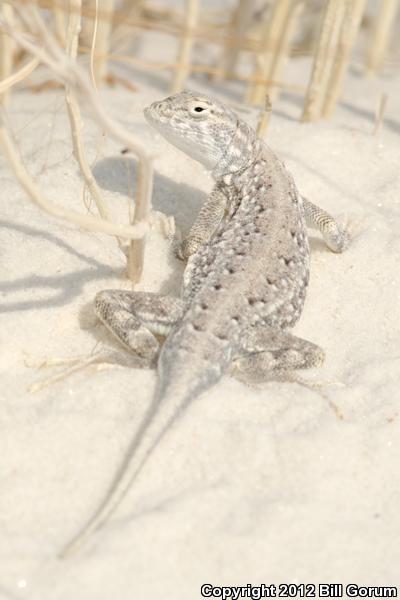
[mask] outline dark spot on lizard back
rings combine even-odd
[[[220,340],[225,341],[228,339],[226,335],[222,333],[215,333],[215,337]]]

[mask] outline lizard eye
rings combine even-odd
[[[209,108],[208,104],[200,102],[197,101],[190,106],[189,107],[189,112],[193,117],[200,118],[205,117],[209,112]]]

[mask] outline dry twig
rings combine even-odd
[[[108,220],[110,219],[108,211],[99,188],[88,163],[85,153],[82,138],[82,124],[79,106],[73,90],[69,84],[65,88],[65,95],[72,136],[73,147],[74,155],[79,165],[87,186],[96,204],[99,213],[102,218]],[[71,60],[75,61],[77,56],[78,42],[79,34],[81,26],[81,21],[79,9],[81,5],[81,0],[70,0],[70,5],[71,9],[70,14],[67,32],[67,44],[66,51]]]
[[[21,186],[26,192],[34,204],[50,215],[64,220],[79,226],[89,231],[104,233],[129,239],[140,238],[146,233],[148,227],[146,223],[141,223],[134,226],[125,226],[111,223],[103,219],[88,214],[83,215],[56,205],[47,198],[36,184],[24,166],[13,141],[6,127],[0,111],[0,145],[15,174],[16,177]]]
[[[29,31],[33,32],[39,44],[32,42],[31,38],[18,32],[6,23],[4,25],[20,46],[52,69],[55,77],[62,81],[65,86],[87,102],[94,118],[100,127],[138,157],[137,185],[135,199],[136,213],[134,226],[130,227],[117,226],[110,223],[106,226],[103,220],[86,215],[85,219],[89,219],[95,228],[101,220],[102,231],[131,239],[143,238],[148,226],[138,220],[150,213],[153,176],[152,156],[137,142],[135,138],[113,119],[109,115],[100,102],[98,95],[87,80],[86,72],[61,49],[46,27],[35,7],[25,5],[21,6],[16,2],[19,17]],[[142,258],[137,259],[136,246],[131,244],[128,260],[128,274],[134,282],[139,280],[143,262]],[[76,221],[78,215],[74,214],[72,222]],[[65,211],[62,216],[57,208],[59,216],[67,217]],[[144,239],[139,247],[143,249]]]

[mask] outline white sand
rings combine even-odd
[[[78,557],[62,563],[54,555],[97,507],[149,402],[155,384],[155,373],[124,368],[93,373],[81,372],[34,395],[27,392],[27,385],[49,374],[25,366],[25,360],[89,353],[100,340],[107,349],[113,341],[91,315],[91,300],[98,289],[128,286],[121,276],[123,261],[111,237],[87,234],[47,217],[29,203],[0,158],[1,198],[1,389],[0,598],[40,600],[78,600],[139,599],[190,600],[200,598],[201,583],[220,585],[327,582],[390,585],[399,584],[399,514],[400,286],[398,273],[400,260],[399,79],[390,74],[373,83],[354,75],[348,83],[344,101],[332,122],[301,126],[297,97],[286,96],[276,107],[267,141],[285,160],[303,193],[336,215],[349,213],[363,219],[363,231],[344,256],[329,253],[316,235],[312,235],[312,275],[305,311],[295,332],[323,346],[327,353],[326,365],[310,378],[341,381],[344,385],[315,391],[291,383],[270,383],[262,389],[250,389],[229,377],[193,404],[158,447],[115,516]],[[37,96],[15,94],[9,115],[27,165],[49,197],[67,206],[82,210],[81,184],[68,140],[62,99],[56,92]],[[138,95],[121,89],[103,94],[110,110],[157,152],[154,207],[175,216],[179,226],[187,230],[212,183],[202,168],[160,139],[143,121],[141,107],[166,93],[149,86]],[[87,122],[86,137],[96,174],[118,218],[126,215],[127,160]],[[149,239],[142,289],[178,293],[183,266],[169,254],[167,242],[154,232]],[[381,90],[390,93],[386,120],[380,136],[371,136],[373,111]],[[293,77],[300,76],[301,63],[296,62]]]

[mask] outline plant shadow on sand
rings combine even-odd
[[[175,181],[156,172],[154,178],[152,202],[153,209],[168,215],[174,216],[178,226],[185,230],[189,228],[206,198],[206,194],[202,191],[185,183]],[[136,184],[137,161],[130,156],[123,155],[105,158],[97,163],[93,169],[94,175],[98,183],[103,189],[121,194],[125,196],[131,196]]]
[[[43,252],[48,253],[55,245],[68,255],[76,257],[83,266],[57,275],[34,274],[11,280],[0,282],[0,292],[3,297],[0,307],[0,313],[6,313],[31,310],[39,310],[66,305],[81,294],[87,282],[116,276],[116,269],[86,254],[84,250],[77,249],[59,233],[56,235],[44,229],[6,220],[0,220],[0,226],[5,236],[7,231],[20,233],[23,238],[27,236],[34,237],[43,245]],[[156,172],[154,182],[153,205],[154,209],[175,217],[178,226],[184,231],[189,228],[206,197],[205,193],[189,185],[177,182]],[[136,172],[136,161],[130,157],[110,157],[98,162],[93,171],[100,186],[107,190],[127,195],[135,188]],[[20,291],[31,291],[35,299],[16,300],[13,296]],[[38,298],[37,290],[45,290],[52,293]],[[121,273],[124,266],[121,258]],[[175,260],[171,253],[171,260]],[[168,287],[167,281],[164,287]]]

